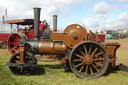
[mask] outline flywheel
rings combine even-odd
[[[87,39],[87,33],[85,27],[84,29],[81,25],[75,24],[71,24],[73,25],[69,25],[64,31],[65,36],[64,41],[67,46],[71,48],[75,47],[77,44],[83,41],[86,41]]]

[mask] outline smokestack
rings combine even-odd
[[[53,15],[53,32],[57,32],[57,15]]]
[[[40,17],[40,12],[41,8],[33,8],[34,10],[34,40],[39,40],[39,29]]]

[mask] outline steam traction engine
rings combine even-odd
[[[12,73],[16,74],[17,75],[29,75],[31,72],[34,66],[36,66],[37,62],[35,56],[33,55],[40,54],[52,54],[59,55],[57,56],[60,61],[60,62],[64,64],[66,70],[70,69],[74,72],[77,77],[84,78],[96,78],[101,76],[105,73],[108,68],[108,66],[114,67],[115,66],[116,56],[116,51],[120,44],[116,43],[110,43],[106,44],[96,38],[96,40],[93,39],[93,33],[87,34],[87,33],[86,29],[81,26],[77,24],[73,24],[68,26],[64,31],[63,33],[52,32],[50,29],[45,30],[43,39],[39,37],[39,32],[38,27],[39,29],[40,13],[40,8],[34,8],[34,39],[28,40],[22,37],[21,38],[19,41],[19,47],[20,45],[19,53],[17,53],[12,56],[7,64]],[[57,26],[56,20],[56,16],[55,15],[54,20],[53,29],[56,30]]]

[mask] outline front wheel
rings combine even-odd
[[[18,75],[30,75],[33,69],[33,66],[25,66],[27,67],[20,66],[16,66],[12,67],[14,66],[9,66],[9,68],[13,74]],[[24,64],[27,64],[25,63],[30,64],[34,62],[35,62],[36,65],[37,62],[35,58],[34,58],[32,53],[25,52],[24,55]],[[13,55],[10,59],[9,63],[14,64],[16,65],[20,63],[20,58],[19,53],[17,53]]]
[[[95,42],[87,41],[85,42],[83,42],[76,46],[71,52],[69,60],[70,66],[72,70],[76,75],[77,77],[82,78],[89,78],[87,79],[96,78],[102,76],[106,71],[108,67],[109,63],[109,58],[107,54],[105,49],[99,44]]]

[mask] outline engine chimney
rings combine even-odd
[[[41,8],[33,8],[34,10],[34,40],[39,40],[39,29],[40,17],[40,12]]]
[[[53,15],[53,32],[57,32],[57,15]]]

